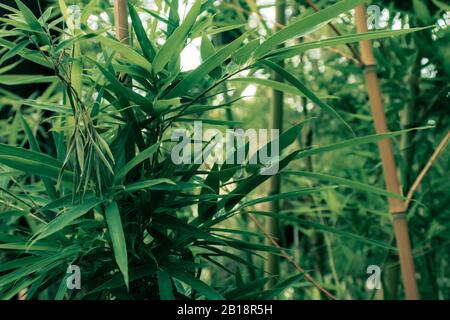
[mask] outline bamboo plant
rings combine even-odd
[[[226,222],[238,219],[257,204],[315,194],[343,185],[385,197],[403,199],[393,190],[387,191],[349,179],[309,173],[333,185],[299,188],[293,192],[283,192],[275,185],[273,194],[255,199],[251,194],[271,177],[261,174],[261,167],[250,164],[188,163],[177,165],[171,160],[171,151],[175,143],[169,137],[175,128],[192,129],[192,121],[199,120],[211,125],[230,126],[230,121],[213,118],[214,111],[235,105],[232,100],[223,105],[214,103],[214,98],[222,94],[222,84],[238,80],[243,72],[274,72],[278,76],[273,80],[255,78],[253,83],[306,97],[343,126],[351,138],[336,143],[297,150],[293,143],[301,134],[304,123],[287,127],[279,137],[280,152],[279,169],[284,174],[307,174],[286,171],[297,160],[338,150],[386,140],[401,135],[403,131],[355,137],[351,128],[339,113],[278,62],[301,54],[308,50],[410,33],[417,29],[367,32],[340,36],[283,47],[289,40],[308,35],[327,22],[363,2],[359,0],[343,0],[318,12],[305,16],[265,37],[243,25],[217,26],[212,23],[213,1],[196,0],[180,18],[178,0],[164,2],[156,13],[120,0],[107,12],[112,20],[115,12],[116,33],[110,25],[92,29],[87,21],[94,8],[92,4],[82,8],[80,26],[73,21],[64,0],[36,17],[21,0],[16,0],[17,8],[1,5],[10,12],[2,21],[0,44],[5,62],[14,55],[52,70],[54,76],[8,74],[0,76],[1,84],[49,83],[47,92],[24,99],[5,93],[20,126],[21,137],[0,140],[1,181],[0,248],[0,297],[7,300],[26,289],[25,299],[270,299],[279,297],[289,286],[312,280],[304,271],[281,277],[272,269],[269,275],[261,270],[263,254],[281,255],[285,250],[278,245],[260,243],[261,233],[223,227]],[[250,211],[261,219],[279,219],[386,250],[394,249],[384,241],[279,212],[275,206],[268,212]],[[192,70],[184,71],[180,64],[180,53],[195,39],[200,39],[205,49],[202,63]],[[82,271],[81,290],[71,290],[66,285],[67,267],[76,264]],[[224,46],[213,46],[211,35],[237,29],[241,35]],[[44,116],[49,139],[40,140],[34,121]],[[242,275],[243,267],[251,268],[259,277],[250,281]],[[151,13],[153,23],[145,25],[138,14],[142,11]],[[225,275],[215,284],[209,282],[212,271]],[[273,126],[281,128],[281,106],[279,105]],[[283,23],[281,5],[278,22]],[[201,141],[204,148],[212,141]],[[17,38],[15,42],[8,39],[11,34]],[[273,282],[269,291],[264,285]]]

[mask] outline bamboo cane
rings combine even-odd
[[[115,0],[114,7],[115,28],[116,32],[116,36],[120,42],[125,44],[129,44],[128,14],[127,0]],[[130,78],[125,74],[120,73],[118,77],[120,81],[129,86]]]
[[[284,96],[281,91],[273,90],[272,110],[271,119],[271,128],[282,130],[283,114],[283,100]],[[274,27],[275,33],[280,27],[280,25],[285,25],[286,19],[285,12],[286,6],[284,0],[276,0],[276,22]],[[266,271],[273,275],[279,275],[279,257],[269,252],[266,262]],[[279,231],[279,221],[275,218],[267,218],[266,225],[267,233],[279,240],[280,229]],[[272,195],[279,194],[281,189],[281,180],[279,175],[274,175],[269,181],[269,194]],[[277,214],[280,210],[280,204],[278,200],[276,200],[269,203],[269,211]],[[274,71],[273,76],[274,81],[282,81],[282,77]],[[274,282],[269,282],[268,287],[272,286]],[[283,65],[283,62],[278,62],[282,65]]]
[[[125,44],[129,44],[129,36],[128,23],[128,19],[127,0],[115,0],[114,8],[115,24],[116,33],[117,37],[121,42]]]
[[[405,213],[406,209],[403,201],[395,198],[389,198],[389,209],[393,217],[394,230],[396,238],[406,298],[409,300],[419,300],[419,295],[416,280],[413,260],[407,222]],[[364,74],[369,96],[370,105],[375,127],[378,134],[388,132],[382,101],[376,70],[376,62],[373,53],[370,41],[360,41],[361,56],[364,68]],[[392,146],[390,140],[386,139],[378,143],[384,174],[387,191],[394,193],[401,194],[400,184],[398,179],[396,166],[392,150]],[[355,22],[357,30],[360,33],[368,31],[364,6],[361,5],[356,8]]]

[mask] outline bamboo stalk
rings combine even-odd
[[[283,116],[283,102],[284,96],[281,91],[273,90],[272,110],[271,119],[271,128],[282,130]],[[285,12],[286,6],[284,0],[276,0],[276,22],[274,28],[275,32],[279,30],[279,25],[285,25],[286,19]],[[266,262],[266,271],[273,275],[279,275],[279,260],[278,256],[271,253],[269,253]],[[268,218],[266,222],[266,229],[268,234],[277,239],[279,239],[280,229],[278,218]],[[281,190],[281,177],[278,175],[274,175],[269,181],[269,195],[279,194]],[[280,202],[276,200],[269,203],[269,211],[277,214],[280,210]],[[273,75],[273,79],[280,82],[284,80],[282,78],[278,73],[274,72]],[[268,287],[273,286],[273,281],[268,283]],[[278,64],[283,65],[282,60]]]
[[[406,208],[404,203],[401,199],[389,198],[389,209],[393,217],[394,230],[396,238],[402,274],[406,297],[409,300],[419,300],[419,295],[416,280],[413,260],[406,216],[405,212]],[[376,61],[373,55],[372,46],[370,41],[360,41],[361,58],[363,63],[365,80],[367,85],[370,104],[375,127],[378,134],[388,132],[389,130],[386,122],[376,70]],[[387,191],[394,193],[401,194],[400,184],[398,179],[396,166],[392,150],[392,146],[390,140],[386,139],[378,143],[384,174],[386,187]],[[364,4],[356,7],[355,22],[358,33],[368,32]]]
[[[128,19],[127,0],[115,0],[114,8],[115,24],[116,33],[117,37],[121,42],[125,44],[129,44],[129,36],[128,23]]]
[[[129,43],[128,15],[127,0],[115,0],[114,6],[115,28],[116,32],[116,36],[120,42],[128,45]],[[118,77],[120,81],[129,86],[131,79],[125,74],[121,73]]]

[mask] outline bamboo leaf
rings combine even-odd
[[[25,20],[32,30],[35,30],[35,33],[41,42],[43,44],[48,45],[51,43],[46,35],[46,33],[38,19],[36,18],[31,10],[19,0],[15,0],[18,7],[24,17]]]
[[[27,122],[24,118],[22,114],[20,114],[23,127],[29,142],[31,149],[36,152],[40,152],[41,151],[37,140],[32,132],[31,128]],[[57,194],[54,183],[52,183],[49,179],[45,178],[43,178],[43,182],[47,192],[52,200],[57,198]]]
[[[55,180],[57,179],[62,167],[62,163],[58,160],[46,155],[37,152],[24,149],[3,144],[0,144],[0,162],[14,169],[22,171],[30,174],[34,174],[45,177],[51,178]],[[62,177],[64,181],[71,182],[73,181],[73,173],[66,169]]]
[[[172,34],[157,53],[153,61],[153,71],[155,74],[161,72],[168,62],[181,51],[187,38],[189,33],[197,18],[200,12],[201,0],[196,0],[192,6],[184,21]]]
[[[132,101],[139,105],[142,109],[150,115],[156,115],[155,111],[154,111],[152,102],[146,98],[135,92],[131,89],[122,84],[116,77],[116,76],[111,73],[98,63],[94,61],[94,62],[100,70],[106,77],[113,86],[115,90],[116,96],[120,97],[126,101]]]
[[[312,172],[306,171],[283,171],[282,173],[286,175],[292,175],[306,177],[323,181],[326,181],[334,183],[341,184],[345,186],[348,186],[356,190],[359,190],[392,198],[403,199],[406,198],[396,193],[392,193],[380,188],[374,187],[370,185],[356,181],[330,175]]]
[[[122,59],[125,59],[141,67],[145,70],[150,71],[152,67],[151,63],[144,57],[134,50],[128,46],[116,40],[100,35],[96,37],[102,44],[116,52],[122,55]]]
[[[264,287],[267,282],[272,278],[268,277],[267,277],[265,278],[258,279],[242,285],[238,287],[235,289],[229,291],[224,294],[227,300],[233,300],[238,299],[242,296],[263,290]]]
[[[162,184],[166,184],[172,186],[176,186],[177,184],[173,181],[169,179],[165,178],[161,178],[157,179],[153,179],[135,182],[136,183],[129,184],[124,187],[124,192],[131,192],[139,190],[153,189],[152,187],[161,185]],[[182,189],[186,186],[181,186]]]
[[[324,102],[320,99],[298,79],[285,69],[279,65],[269,60],[263,61],[263,63],[275,71],[287,81],[296,87],[300,91],[308,98],[313,102],[318,105],[321,109],[328,113],[342,122],[351,132],[354,135],[352,128],[350,126],[331,106]]]
[[[39,241],[52,235],[71,224],[74,221],[82,216],[95,207],[104,201],[95,198],[87,200],[81,204],[73,206],[71,209],[66,212],[61,214],[45,226],[37,233],[35,238],[32,243]]]
[[[222,240],[210,234],[209,233],[182,221],[182,220],[176,218],[165,214],[158,214],[153,216],[153,224],[161,226],[172,230],[181,235],[186,237],[186,239],[193,237],[192,238],[209,240],[216,243],[226,244]]]
[[[186,272],[175,269],[169,269],[170,275],[185,283],[190,286],[208,299],[213,300],[224,300],[224,297],[222,295],[199,279]]]
[[[113,201],[107,205],[105,215],[114,254],[117,264],[120,270],[123,275],[125,283],[127,287],[129,286],[128,265],[128,260],[126,244],[120,213],[117,203]]]
[[[155,57],[156,53],[154,46],[148,37],[143,26],[140,18],[134,7],[131,3],[128,3],[129,12],[132,22],[133,27],[138,41],[145,57],[151,62],[152,62]]]
[[[373,31],[362,33],[346,35],[342,35],[337,37],[314,41],[304,43],[284,48],[273,50],[266,55],[261,59],[270,59],[273,61],[286,59],[303,53],[309,50],[326,47],[334,47],[343,44],[353,43],[365,40],[372,40],[403,35],[429,28],[427,27],[422,27],[420,28],[415,28],[399,30],[387,30]]]
[[[158,280],[159,292],[161,300],[175,300],[173,292],[173,289],[170,277],[168,272],[164,270],[159,270],[157,276]]]
[[[222,64],[224,60],[228,58],[231,54],[237,50],[247,36],[247,34],[244,34],[229,44],[218,51],[205,61],[198,67],[192,71],[175,86],[175,88],[170,91],[166,98],[168,99],[176,97],[181,96],[187,92],[194,84],[198,82],[202,79],[209,73]]]
[[[289,287],[294,285],[303,279],[305,274],[304,272],[297,274],[286,279],[276,284],[271,288],[265,292],[262,292],[258,299],[265,300],[272,300],[274,299],[281,294]]]
[[[38,52],[28,49],[24,48],[20,52],[16,53],[23,58],[48,68],[52,68],[51,64]],[[0,37],[0,46],[1,46],[8,49],[13,49],[17,46],[16,45],[15,43],[7,40]]]
[[[350,10],[351,9],[364,2],[366,0],[342,0],[333,5],[326,8],[315,13],[300,19],[290,25],[285,27],[271,36],[265,41],[260,46],[255,52],[255,57],[260,57],[278,45],[286,41],[295,37],[300,37],[308,34],[320,28],[340,14]]]
[[[46,83],[50,83],[58,80],[56,76],[34,75],[11,74],[2,74],[4,75],[0,75],[0,84],[7,85],[22,85],[29,84]]]
[[[431,127],[421,127],[409,129],[393,132],[381,134],[377,134],[360,137],[358,137],[340,142],[332,144],[319,147],[314,147],[308,150],[301,151],[296,157],[298,159],[333,151],[345,148],[352,147],[364,144],[376,142],[395,137],[408,132],[415,130],[421,130],[428,129]]]
[[[133,159],[122,167],[116,174],[114,179],[115,181],[119,181],[125,177],[128,172],[141,163],[149,158],[158,150],[159,144],[160,143],[157,143],[149,147],[140,153]]]

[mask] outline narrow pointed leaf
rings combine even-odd
[[[121,217],[118,206],[116,202],[112,202],[106,206],[106,220],[108,227],[109,233],[111,240],[115,259],[120,270],[123,275],[126,286],[128,287],[129,283],[128,268],[128,261],[127,250],[123,227],[121,221]]]

